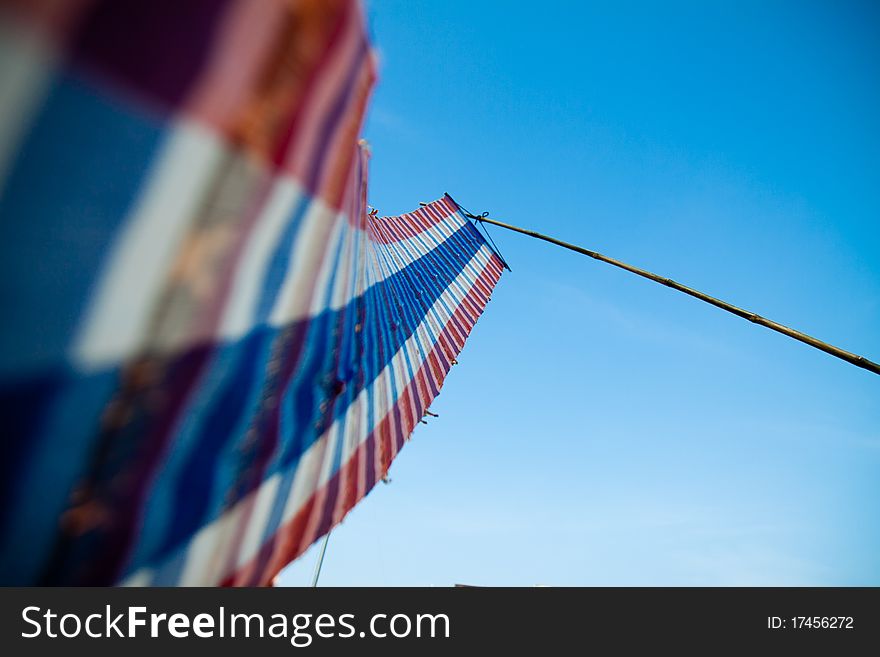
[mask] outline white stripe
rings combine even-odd
[[[314,200],[307,211],[290,265],[269,320],[270,326],[281,326],[328,310],[337,310],[349,303],[352,297],[344,292],[349,289],[355,268],[338,272],[330,303],[326,301],[327,288],[336,263],[335,256],[340,240],[343,241],[343,255],[338,262],[347,262],[345,254],[351,247],[351,242],[370,238],[362,230],[351,225],[343,214],[336,214],[319,200]],[[443,245],[460,227],[454,222],[459,215],[449,215],[435,225],[442,238],[438,238],[429,230],[408,238],[389,243],[372,243],[368,246],[375,250],[393,255],[393,265],[380,262],[378,271],[371,270],[370,285],[381,283],[428,253]],[[312,291],[308,289],[308,280],[320,258],[321,266]],[[361,294],[366,286],[357,281],[355,289]]]
[[[128,587],[145,587],[151,585],[154,572],[152,569],[142,569],[126,580],[122,585]]]
[[[256,499],[248,521],[238,554],[238,558],[235,568],[237,569],[245,565],[249,559],[256,555],[263,543],[266,528],[271,516],[273,504],[278,494],[281,478],[273,476],[268,479],[265,485],[261,485],[256,492]]]
[[[222,574],[232,560],[231,553],[236,544],[235,537],[240,530],[243,516],[254,495],[259,495],[259,489],[244,499],[208,526],[212,531],[198,531],[188,546],[184,568],[176,584],[182,586],[217,585],[223,580]],[[261,489],[279,485],[270,477],[262,483]]]
[[[358,262],[355,249],[358,236],[362,231],[351,226],[348,222],[343,220],[344,229],[342,239],[342,244],[337,262],[333,287],[330,296],[330,307],[335,309],[345,307],[353,298],[354,282],[358,275]]]
[[[3,190],[9,169],[42,101],[46,96],[54,69],[55,57],[48,45],[28,27],[0,16],[0,95],[0,195]]]
[[[346,223],[344,218],[319,200],[315,200],[309,206],[302,221],[291,258],[289,267],[272,310],[269,323],[274,326],[280,326],[306,316],[313,301],[313,296],[322,297],[330,273],[327,254],[331,253],[339,238],[342,225]],[[314,284],[310,280],[319,272]]]
[[[194,123],[179,120],[153,165],[146,184],[114,245],[73,344],[72,360],[85,370],[115,363],[133,354],[140,347],[152,313],[186,230],[194,217],[226,148],[219,138]]]
[[[256,313],[258,301],[264,289],[263,283],[270,264],[271,257],[284,230],[289,224],[297,204],[302,201],[303,194],[300,185],[287,177],[281,177],[274,185],[266,206],[245,248],[241,262],[236,272],[228,305],[225,310],[220,330],[220,337],[224,339],[235,339],[244,335],[257,323]]]
[[[210,181],[214,169],[226,147],[210,133],[189,122],[180,122],[153,167],[150,179],[113,249],[73,345],[73,360],[84,370],[114,363],[132,355],[142,344],[152,311],[167,278],[169,268]],[[356,276],[360,263],[351,261],[354,253],[362,253],[371,266],[369,285],[379,284],[445,243],[460,227],[457,215],[449,215],[434,224],[430,230],[388,244],[372,242],[366,232],[351,225],[344,215],[313,199],[306,211],[267,324],[278,327],[324,311],[343,308],[355,294],[362,294],[367,286],[367,277]],[[255,328],[260,322],[256,312],[271,257],[297,203],[302,200],[302,190],[296,182],[282,178],[274,187],[267,205],[246,246],[218,332],[218,339],[234,341]],[[337,273],[329,304],[327,298],[328,285],[339,262],[344,264]],[[343,251],[338,261],[335,255],[341,239]]]

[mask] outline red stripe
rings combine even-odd
[[[3,13],[19,21],[27,22],[30,28],[41,32],[44,38],[49,40],[54,49],[65,50],[70,42],[76,35],[77,27],[96,0],[66,0],[62,3],[55,0],[1,0],[0,5]]]
[[[345,76],[365,37],[357,2],[346,2],[339,17],[339,22],[331,39],[330,46],[319,64],[312,73],[313,83],[286,127],[276,150],[275,162],[299,180],[304,181],[310,177],[310,170],[327,155],[326,151],[317,151],[324,145],[319,142],[321,128],[330,115],[329,109],[342,90]],[[348,158],[349,153],[343,155]]]
[[[377,233],[375,241],[379,243],[389,244],[411,238],[430,230],[445,219],[455,215],[455,211],[449,209],[441,198],[411,213],[393,217],[381,217],[374,220]]]
[[[352,152],[349,144],[356,142],[361,129],[367,103],[376,77],[374,60],[368,48],[360,63],[356,81],[348,96],[345,109],[328,142],[326,153],[316,185],[316,193],[334,207],[339,205],[347,190],[345,172],[352,166]]]

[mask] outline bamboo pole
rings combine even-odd
[[[728,303],[672,280],[593,251],[536,232],[482,216],[465,213],[469,218],[503,228],[554,244],[612,265],[684,293],[721,309],[799,341],[876,374],[880,374],[880,364],[827,343],[801,332]]]

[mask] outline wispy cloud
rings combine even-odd
[[[367,128],[380,131],[399,140],[411,146],[417,146],[422,149],[431,146],[431,138],[421,131],[400,115],[392,110],[376,102],[369,111],[367,121]]]
[[[591,294],[582,288],[566,282],[546,278],[543,283],[567,303],[576,303],[585,311],[613,325],[629,336],[642,341],[672,345],[685,348],[690,351],[696,350],[740,358],[747,355],[734,348],[728,342],[694,330],[680,323],[671,323],[662,319],[655,314],[649,315],[638,311],[630,307],[625,308],[607,299]]]

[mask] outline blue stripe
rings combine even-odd
[[[43,414],[38,433],[26,434],[6,433],[3,442],[13,443],[22,442],[30,445],[27,453],[11,466],[17,471],[14,491],[2,501],[9,511],[0,536],[0,580],[6,585],[31,585],[38,581],[53,546],[58,529],[58,519],[69,503],[71,490],[83,473],[87,472],[99,419],[118,383],[118,371],[81,377],[72,371],[57,371],[50,375],[42,375],[41,384],[56,392],[50,397],[32,397],[23,401],[21,388],[0,390],[0,426],[6,427],[9,420],[29,407]],[[30,392],[37,394],[40,388],[30,388]],[[19,407],[10,407],[12,403],[19,403]]]
[[[54,82],[4,186],[0,207],[0,307],[16,311],[6,317],[4,329],[0,334],[0,377],[61,365],[92,287],[100,275],[100,267],[135,197],[163,136],[163,125],[157,120],[108,100],[71,75],[60,75]]]
[[[80,378],[66,366],[66,353],[104,262],[164,138],[162,121],[108,98],[74,75],[60,72],[54,80],[5,182],[0,204],[0,308],[12,309],[0,334],[0,377],[10,382],[0,393],[0,426],[4,427],[3,517],[0,521],[0,581],[7,584],[36,582],[53,544],[59,517],[68,504],[71,490],[88,465],[98,418],[116,384],[116,371]],[[24,425],[21,418],[39,419]]]
[[[262,327],[236,342],[218,347],[198,399],[189,412],[154,486],[147,506],[142,544],[126,570],[130,573],[150,563],[156,563],[185,545],[194,532],[215,519],[272,473],[293,471],[303,453],[333,421],[343,416],[362,388],[372,383],[425,316],[425,309],[431,307],[484,244],[473,239],[472,226],[465,224],[437,249],[376,284],[341,309],[322,312],[318,316],[281,328]],[[264,374],[268,349],[277,354],[296,334],[305,331],[304,346],[297,368],[282,399],[280,444],[263,477],[241,489],[241,475],[253,456],[248,448],[247,432],[257,412],[253,399],[263,399],[278,390],[267,389]],[[416,286],[423,290],[418,309],[409,302],[403,304],[403,312],[393,317],[383,297]],[[356,346],[359,342],[343,335],[352,336],[359,305],[368,314],[360,338],[369,348],[341,349],[347,341]],[[327,384],[327,375],[347,377],[345,389],[331,405],[333,395]],[[333,406],[332,414],[319,411],[323,402]],[[336,349],[344,357],[336,367]],[[396,381],[392,380],[395,398],[399,394]],[[334,327],[341,331],[334,338]],[[389,248],[379,243],[377,249]]]
[[[310,198],[303,194],[299,199],[290,219],[281,234],[276,247],[270,257],[266,274],[260,287],[262,292],[258,301],[255,320],[257,324],[266,322],[281,290],[284,278],[289,266],[295,240],[302,226],[303,220],[311,204]]]
[[[389,262],[404,252],[414,258],[410,242],[367,244],[364,263],[352,262],[351,276],[360,276],[381,257],[393,272],[339,309],[280,328],[261,326],[238,341],[214,347],[209,366],[169,448],[145,506],[142,532],[127,569],[128,574],[145,565],[163,563],[169,555],[179,554],[198,529],[213,520],[276,471],[287,475],[271,517],[270,530],[276,528],[300,456],[331,423],[344,415],[360,391],[371,384],[482,245],[468,222],[462,225],[438,247],[418,236],[432,250],[402,268]],[[0,543],[2,563],[17,564],[17,573],[1,573],[5,582],[27,583],[35,581],[53,543],[57,519],[67,502],[72,484],[87,468],[101,414],[117,387],[120,367],[87,375],[45,373],[36,379],[27,403],[47,416],[44,424],[27,425],[14,440],[34,446],[28,467],[17,452],[14,465],[24,473],[12,499],[24,501],[4,525]],[[304,348],[281,403],[279,443],[265,472],[250,469],[266,427],[258,427],[257,446],[248,443],[248,433],[266,396],[280,391],[266,371],[270,355],[287,353],[299,335]],[[273,304],[290,254],[309,201],[305,198],[293,213],[266,270],[262,288],[267,291],[258,303],[258,316],[266,317]],[[157,575],[161,581],[173,581],[183,563],[180,559]],[[0,391],[0,407],[20,406],[11,391]],[[376,422],[370,391],[367,430]],[[397,398],[399,382],[392,377],[392,405]],[[345,381],[345,390],[333,390],[333,380]],[[406,364],[410,375],[421,363],[411,363],[407,355]],[[117,226],[101,225],[101,230],[109,236]],[[357,240],[366,238],[359,230],[352,246],[358,255]],[[357,335],[353,327],[364,316],[362,331]],[[417,341],[422,359],[429,347]],[[88,550],[75,549],[70,553],[88,556]],[[70,294],[84,295],[83,289],[73,289]],[[337,452],[334,470],[342,465]],[[119,216],[119,208],[104,210]],[[386,299],[399,298],[400,307]],[[322,402],[328,402],[328,409],[321,413]]]

